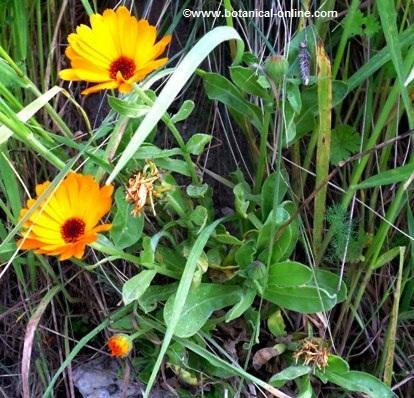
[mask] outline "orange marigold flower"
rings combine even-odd
[[[75,33],[69,34],[68,39],[69,45],[66,50],[66,54],[71,62],[71,68],[60,71],[59,75],[61,79],[73,81],[85,81],[97,84],[86,89],[81,93],[87,95],[105,89],[118,89],[122,93],[127,93],[131,91],[133,84],[140,81],[153,71],[161,67],[168,61],[167,57],[159,58],[171,40],[171,35],[164,36],[160,41],[156,42],[157,31],[155,26],[150,25],[147,20],[135,18],[126,7],[122,6],[115,10],[107,8],[102,14],[91,14],[90,19],[90,27],[83,25],[78,26]]]
[[[70,173],[49,197],[42,202],[30,216],[23,226],[23,237],[18,243],[22,249],[33,250],[37,253],[59,256],[61,261],[72,257],[83,258],[86,245],[96,241],[98,232],[111,230],[111,224],[105,224],[97,225],[100,219],[111,209],[112,201],[113,185],[108,185],[101,188],[92,176],[86,176],[76,173]],[[21,210],[20,219],[24,216],[51,183],[47,181],[36,186],[36,198],[27,200],[27,207]]]
[[[133,347],[132,340],[128,335],[122,334],[116,334],[108,339],[107,344],[112,356],[117,357],[125,357],[129,354]]]

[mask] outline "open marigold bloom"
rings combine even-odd
[[[131,338],[127,335],[123,334],[117,334],[108,339],[107,344],[112,356],[117,357],[125,357],[129,354],[132,349],[133,346]]]
[[[165,50],[171,39],[170,35],[164,37],[156,43],[157,30],[144,19],[137,20],[126,7],[122,6],[115,10],[107,8],[102,14],[91,14],[90,19],[91,27],[81,25],[77,27],[76,32],[68,35],[68,46],[65,53],[71,62],[71,68],[60,71],[59,75],[61,79],[73,81],[85,81],[97,84],[86,89],[81,93],[87,95],[105,89],[118,89],[122,93],[127,93],[131,91],[133,84],[140,81],[153,71],[161,67],[169,60],[165,57],[157,59]]]
[[[108,185],[101,188],[92,176],[86,176],[76,173],[70,173],[50,196],[40,204],[23,225],[23,237],[18,243],[22,249],[33,250],[37,253],[59,256],[63,260],[75,257],[79,259],[83,257],[86,245],[96,241],[98,232],[107,231],[111,228],[111,224],[105,224],[97,225],[101,218],[111,209],[112,201],[113,185]],[[27,207],[21,210],[21,219],[34,204],[39,196],[46,190],[51,182],[47,181],[36,186],[36,198],[27,200]]]

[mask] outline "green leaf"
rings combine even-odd
[[[276,337],[281,337],[286,335],[286,327],[280,308],[273,313],[271,314],[267,320],[267,325],[270,332]]]
[[[301,112],[302,104],[301,97],[301,93],[298,84],[290,83],[287,87],[287,97],[288,101],[292,108],[295,113],[298,114]]]
[[[237,87],[246,93],[263,98],[263,99],[270,100],[272,98],[268,91],[259,83],[259,77],[253,69],[240,66],[235,66],[230,68],[230,75],[232,80]]]
[[[193,101],[191,100],[185,100],[182,104],[179,110],[176,114],[171,117],[171,121],[172,123],[176,123],[187,119],[190,115],[194,109],[195,105]]]
[[[235,206],[237,213],[241,215],[243,218],[247,218],[247,210],[249,206],[250,202],[246,199],[247,194],[251,193],[250,192],[250,188],[247,183],[241,182],[234,186],[233,191],[233,192],[235,196]]]
[[[155,162],[158,167],[162,169],[167,170],[186,176],[191,176],[188,165],[185,161],[178,159],[167,158],[163,157],[163,158],[156,159]]]
[[[225,317],[225,322],[229,322],[239,317],[246,311],[251,307],[256,296],[256,291],[253,289],[248,289],[242,293],[242,295],[238,302],[234,305],[234,307],[229,310]]]
[[[156,309],[157,305],[160,301],[166,301],[170,295],[174,294],[177,289],[178,283],[172,283],[165,285],[153,285],[148,287],[145,291],[138,299],[139,306],[140,306],[146,314]]]
[[[298,262],[292,261],[286,261],[281,263],[273,264],[270,267],[268,277],[268,286],[274,285],[280,287],[292,287],[306,284],[310,282],[312,278],[312,272],[310,268]]]
[[[240,90],[232,83],[227,79],[219,74],[215,73],[204,73],[202,75],[207,96],[212,100],[216,100],[221,102],[231,109],[250,121],[259,130],[261,130],[261,113],[258,107],[248,102],[243,96]]]
[[[206,208],[202,206],[198,205],[190,214],[189,219],[195,224],[201,228],[203,228],[206,224],[208,220],[208,212]]]
[[[372,266],[373,270],[381,267],[384,265],[389,263],[396,257],[400,254],[401,247],[395,247],[380,255]]]
[[[178,155],[182,155],[182,152],[180,148],[166,149],[162,149],[152,144],[144,143],[133,156],[134,159],[143,160],[149,159],[153,159],[166,158]]]
[[[274,196],[277,195],[277,204],[281,203],[283,198],[287,191],[288,185],[287,187],[286,180],[287,176],[283,173],[277,179],[276,173],[271,173],[266,179],[263,184],[261,192],[261,200],[262,220],[266,220],[270,212],[273,208],[273,204]],[[279,185],[276,187],[277,180]]]
[[[211,141],[212,137],[211,135],[203,134],[195,134],[190,137],[190,138],[186,144],[186,148],[188,152],[194,155],[200,155],[204,150],[205,145],[209,143]]]
[[[326,311],[332,308],[339,302],[343,301],[346,297],[346,287],[338,276],[328,271],[319,269],[312,271],[310,270],[312,277],[309,281],[299,285],[294,285],[288,281],[288,267],[284,265],[279,272],[277,264],[272,266],[269,271],[268,284],[262,296],[269,301],[281,307],[303,313],[313,313],[322,311]],[[302,268],[304,265],[300,268],[296,266],[292,269],[292,279],[299,283],[306,278],[306,272]],[[288,261],[282,264],[289,264]]]
[[[113,218],[112,228],[110,232],[110,236],[116,247],[122,249],[129,247],[136,243],[141,237],[144,224],[144,217],[142,216],[134,217],[131,213],[133,206],[125,201],[124,188],[118,188],[115,194],[116,211],[114,219]]]
[[[276,227],[275,232],[277,232],[278,227],[285,223],[289,218],[289,213],[285,210],[281,206],[270,212],[265,223],[259,231],[257,242],[257,248],[259,249],[263,248],[268,247],[271,238],[270,235],[272,228],[272,218]]]
[[[186,192],[188,196],[195,198],[203,198],[208,189],[208,184],[196,185],[191,184],[186,187]]]
[[[247,267],[254,261],[256,252],[255,243],[252,239],[239,247],[235,253],[235,258],[236,262],[240,267],[245,268]]]
[[[122,296],[124,304],[127,305],[132,302],[140,298],[145,292],[150,285],[152,281],[156,274],[156,271],[152,270],[144,270],[130,279],[126,282],[124,284],[122,288]]]
[[[175,329],[175,335],[182,338],[191,336],[198,332],[207,321],[213,312],[236,303],[240,300],[242,293],[241,287],[235,286],[227,286],[219,284],[214,284],[202,283],[190,291]],[[173,304],[175,299],[175,295],[169,298],[164,308],[164,319],[167,326],[170,323],[173,315]]]
[[[392,169],[385,171],[373,176],[368,178],[359,184],[350,187],[353,189],[363,189],[402,182],[408,180],[414,173],[414,163],[410,163],[410,164]]]
[[[131,118],[140,118],[146,115],[151,107],[143,104],[139,104],[131,101],[118,98],[113,96],[108,96],[108,102],[111,108],[118,113],[123,116]]]
[[[289,381],[295,379],[304,375],[310,374],[312,372],[312,368],[310,366],[298,365],[290,366],[281,371],[270,378],[269,383],[270,384],[277,387],[281,387]]]
[[[219,233],[214,235],[214,239],[221,243],[225,244],[234,245],[243,245],[244,243],[243,241],[239,239],[227,232],[223,233]]]
[[[357,153],[360,148],[361,138],[359,134],[355,130],[352,126],[346,125],[341,125],[332,130],[331,136],[331,164],[338,165],[342,161],[347,159],[351,155]]]
[[[341,357],[334,355],[329,355],[328,364],[324,371],[316,370],[316,375],[322,379],[325,379],[347,390],[354,392],[360,392],[366,394],[371,398],[392,398],[397,397],[390,388],[381,381],[372,375],[364,372],[356,371],[349,371],[349,365]]]

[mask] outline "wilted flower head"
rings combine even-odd
[[[23,225],[23,237],[18,243],[22,249],[33,250],[37,253],[59,256],[61,261],[72,257],[83,258],[86,245],[96,241],[98,232],[111,230],[111,224],[103,224],[97,225],[100,219],[111,209],[112,201],[113,185],[108,185],[101,188],[93,177],[71,172],[50,196],[41,203]],[[36,198],[27,200],[27,207],[21,210],[20,219],[24,216],[51,183],[47,181],[36,186]]]
[[[322,339],[318,338],[305,338],[300,344],[297,350],[293,353],[293,357],[296,362],[303,361],[303,365],[309,365],[317,367],[319,369],[323,369],[327,366],[328,362],[329,354],[329,347],[326,341]]]
[[[169,34],[156,43],[157,30],[144,19],[137,20],[126,7],[122,6],[115,9],[106,9],[102,14],[91,14],[90,19],[90,27],[83,25],[78,26],[75,33],[69,34],[68,40],[69,45],[66,50],[66,54],[71,62],[71,68],[60,71],[59,75],[61,79],[73,81],[85,81],[97,84],[86,89],[81,93],[87,95],[105,89],[117,89],[124,94],[131,91],[133,84],[140,81],[153,71],[161,67],[167,62],[168,58],[159,58],[172,39]]]

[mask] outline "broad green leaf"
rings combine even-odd
[[[230,68],[230,75],[233,82],[237,87],[246,93],[256,96],[260,97],[267,100],[271,100],[271,96],[267,90],[258,82],[259,77],[253,68],[248,68],[240,66],[235,66]]]
[[[282,387],[287,382],[295,379],[301,376],[309,374],[312,372],[312,368],[310,366],[299,365],[291,366],[286,368],[280,372],[271,377],[268,383],[277,387]]]
[[[328,295],[326,291],[312,287],[278,287],[274,285],[267,288],[264,292],[263,297],[269,301],[283,308],[302,313],[314,313],[328,310],[332,308],[336,305],[336,297]]]
[[[344,301],[347,295],[347,289],[345,284],[340,278],[337,274],[328,271],[323,269],[316,268],[314,271],[314,277],[308,285],[323,289],[330,295],[336,296],[337,303]]]
[[[156,274],[156,271],[152,270],[144,270],[127,281],[124,284],[122,288],[122,296],[124,304],[127,305],[132,302],[136,300],[142,296],[150,285],[152,281]]]
[[[186,148],[188,152],[194,155],[200,155],[204,150],[205,145],[209,143],[211,141],[212,137],[211,135],[205,134],[195,134],[190,137],[190,138],[186,144]]]
[[[277,232],[279,226],[286,222],[289,218],[289,213],[285,210],[281,206],[270,212],[265,223],[259,231],[257,242],[257,248],[259,249],[268,247],[271,238],[270,234],[272,229],[272,218],[276,227],[275,232]]]
[[[110,232],[110,236],[116,247],[123,249],[131,246],[137,242],[141,237],[144,224],[144,218],[142,215],[135,217],[131,213],[133,205],[125,201],[125,194],[123,188],[119,188],[115,194],[116,212],[112,224],[112,228]]]
[[[414,173],[414,163],[410,163],[410,164],[385,171],[373,176],[368,178],[359,184],[355,185],[350,188],[354,189],[363,189],[402,182],[408,180]]]
[[[218,284],[201,283],[199,286],[190,290],[186,301],[175,329],[175,335],[182,338],[191,336],[198,332],[207,321],[213,312],[223,308],[237,303],[242,295],[242,291],[241,287],[235,286],[229,286]],[[167,326],[171,322],[173,306],[175,295],[168,299],[164,309],[164,319]]]
[[[268,286],[287,287],[292,287],[297,286],[304,285],[310,282],[312,278],[312,272],[310,268],[298,262],[292,261],[286,261],[281,263],[271,264],[268,275]]]
[[[186,120],[190,115],[194,109],[195,105],[193,101],[191,100],[185,100],[182,104],[178,112],[171,117],[171,122],[173,123],[177,123],[181,121]]]
[[[345,389],[354,392],[360,392],[366,394],[371,398],[393,398],[397,397],[387,385],[372,375],[361,371],[349,371],[349,365],[341,357],[334,355],[329,355],[328,366],[322,371],[316,369],[316,375],[322,379],[324,379]]]

